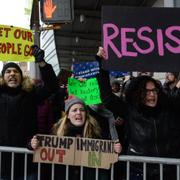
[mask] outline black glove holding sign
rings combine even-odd
[[[31,45],[32,53],[32,54],[35,58],[35,63],[45,62],[44,57],[44,50],[40,49],[37,45],[33,45],[32,47]]]

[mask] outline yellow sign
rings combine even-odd
[[[6,26],[4,25],[0,25],[0,61],[16,61],[21,62],[34,61],[34,57],[31,54],[31,46],[34,45],[34,37],[32,31],[30,30],[17,27]]]

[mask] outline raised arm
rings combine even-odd
[[[123,118],[126,111],[126,103],[120,98],[112,93],[112,91],[110,83],[109,72],[105,70],[102,69],[102,63],[103,59],[106,59],[106,53],[102,47],[99,47],[98,51],[96,55],[96,59],[99,63],[100,68],[100,72],[97,76],[98,81],[101,95],[101,99],[106,108],[108,109],[115,114],[119,115]]]
[[[34,45],[33,47],[32,45],[32,54],[35,58],[35,64],[36,62],[39,66],[40,72],[41,72],[41,76],[45,86],[51,93],[53,92],[57,92],[59,88],[58,83],[58,81],[54,71],[53,70],[52,66],[49,64],[45,62],[44,57],[44,50],[40,49],[38,46]]]

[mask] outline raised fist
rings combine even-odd
[[[37,45],[33,45],[32,47],[31,45],[32,50],[32,54],[35,58],[35,63],[44,62],[44,50],[40,49]]]

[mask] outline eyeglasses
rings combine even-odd
[[[159,89],[157,88],[153,88],[155,89],[147,89],[145,90],[146,94],[149,94],[147,95],[151,94],[151,92],[154,94],[158,94],[159,93]]]

